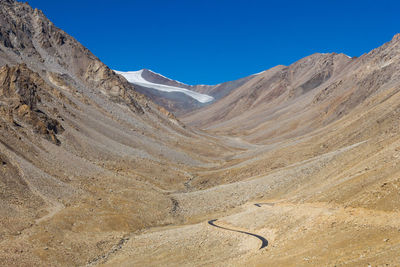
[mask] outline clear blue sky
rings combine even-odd
[[[232,80],[265,70],[279,64],[288,65],[301,58],[316,52],[331,52],[344,53],[350,56],[359,56],[377,47],[390,40],[394,34],[400,32],[400,1],[352,0],[305,1],[227,0],[116,0],[110,1],[96,0],[72,0],[66,1],[44,0],[29,0],[31,5],[40,9],[58,26],[73,36],[109,66],[114,69],[127,71],[148,68],[167,76],[191,84],[212,84]]]

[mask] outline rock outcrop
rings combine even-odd
[[[35,132],[43,136],[55,144],[61,144],[55,135],[63,133],[64,129],[59,121],[42,110],[45,106],[41,99],[48,98],[50,94],[56,90],[50,87],[38,74],[30,70],[25,64],[12,67],[5,66],[0,69],[0,93],[1,113],[10,122],[21,127],[28,126]]]

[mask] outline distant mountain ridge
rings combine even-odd
[[[233,90],[225,97],[203,108],[181,116],[182,121],[190,125],[208,129],[215,132],[229,132],[234,135],[240,135],[244,134],[251,140],[260,141],[264,139],[273,137],[282,138],[308,132],[337,120],[351,112],[357,107],[364,105],[367,98],[391,86],[400,86],[400,78],[398,74],[400,64],[399,33],[387,43],[358,58],[352,58],[344,54],[331,53],[327,54],[316,53],[306,57],[288,66],[277,66],[261,73],[239,87]]]
[[[138,71],[129,71],[125,72],[121,71],[114,71],[118,74],[122,75],[130,82],[135,85],[136,90],[147,96],[156,103],[164,107],[175,114],[183,114],[208,105],[230,93],[233,90],[253,78],[258,74],[251,75],[247,77],[236,80],[215,85],[188,85],[178,81],[171,79],[153,71],[147,69],[143,69]]]

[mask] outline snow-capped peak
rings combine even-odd
[[[211,96],[192,91],[184,88],[154,83],[148,81],[143,78],[142,74],[144,70],[141,70],[137,71],[127,71],[129,72],[115,71],[115,72],[123,76],[131,83],[148,88],[149,88],[165,92],[178,92],[183,93],[190,97],[191,97],[201,103],[206,103],[214,100],[215,99]],[[160,74],[156,73],[154,73],[158,75]]]

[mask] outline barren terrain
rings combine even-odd
[[[288,66],[278,66],[250,78],[216,87],[191,88],[199,92],[218,95],[217,100],[188,114],[177,117],[142,94],[124,78],[110,69],[71,36],[54,26],[40,10],[32,9],[27,3],[5,0],[0,3],[0,263],[5,266],[391,266],[398,266],[400,261],[400,35],[378,48],[358,58],[350,58],[342,54],[314,54]]]

